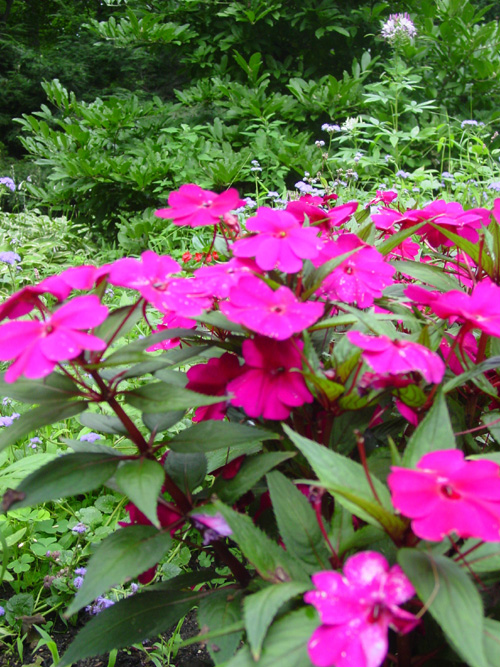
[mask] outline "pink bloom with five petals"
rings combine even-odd
[[[412,531],[420,538],[433,541],[441,541],[446,535],[453,533],[462,538],[476,538],[489,542],[500,542],[500,467],[497,463],[487,460],[465,460],[463,452],[455,449],[434,451],[423,456],[414,470],[392,466],[388,481],[394,506],[404,515],[412,519]]]
[[[191,367],[187,372],[188,381],[186,388],[192,391],[211,396],[224,396],[227,392],[227,384],[242,373],[238,358],[233,354],[227,352],[218,358],[212,358],[205,364],[198,364]],[[193,422],[197,422],[209,420],[222,420],[225,416],[228,404],[226,400],[214,404],[197,408],[193,418]]]
[[[186,184],[181,186],[179,190],[171,193],[168,199],[169,208],[160,209],[155,212],[156,217],[171,219],[175,225],[182,226],[196,227],[219,224],[223,215],[246,204],[240,199],[237,190],[232,188],[220,194],[205,190],[194,184]]]
[[[318,231],[313,227],[303,227],[293,214],[288,212],[261,207],[256,216],[247,221],[246,227],[248,231],[259,232],[256,235],[236,241],[231,248],[235,257],[244,258],[254,258],[260,269],[267,270],[277,269],[287,273],[295,273],[302,269],[304,259],[313,259],[318,256],[320,244],[318,240]]]
[[[292,409],[313,401],[312,396],[307,388],[301,372],[302,364],[300,352],[304,346],[301,341],[288,341],[280,342],[259,336],[252,340],[244,340],[242,347],[242,352],[245,362],[240,375],[228,384],[227,391],[234,394],[230,404],[243,409],[249,417],[262,417],[273,420],[287,419]]]
[[[106,342],[95,336],[81,331],[99,326],[105,319],[109,310],[101,304],[97,296],[89,295],[75,298],[55,311],[50,318],[44,321],[34,320],[8,322],[0,327],[0,361],[15,360],[5,374],[5,382],[12,383],[21,375],[33,379],[40,378],[50,374],[58,362],[74,359],[84,350],[101,351],[106,348]]]
[[[488,334],[500,338],[500,287],[488,280],[484,280],[478,283],[470,295],[458,290],[442,293],[429,304],[434,312],[441,318],[458,318],[466,323],[469,328],[478,328]]]
[[[255,277],[244,277],[230,291],[230,300],[221,304],[220,309],[231,321],[238,323],[257,333],[279,340],[284,340],[306,329],[317,321],[323,313],[324,309],[323,304],[316,302],[302,302],[297,299],[291,290],[281,285],[275,292],[263,281]]]
[[[387,560],[379,553],[369,551],[359,553],[349,558],[344,565],[343,575],[333,571],[318,572],[311,578],[317,590],[306,593],[304,597],[305,602],[314,605],[319,614],[322,624],[313,634],[308,644],[309,657],[316,667],[380,667],[388,652],[388,632],[389,627],[404,635],[415,628],[419,621],[414,615],[399,607],[415,595],[412,584],[397,564],[390,569]]]
[[[438,355],[422,345],[408,340],[392,340],[387,336],[369,336],[356,331],[350,331],[346,334],[351,343],[363,349],[362,357],[376,372],[382,374],[386,373],[395,374],[407,373],[413,371],[421,373],[428,383],[440,383],[445,373],[445,365]]]

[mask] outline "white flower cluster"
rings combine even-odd
[[[398,42],[404,42],[409,40],[416,36],[417,32],[416,28],[408,13],[391,14],[388,19],[382,25],[381,32],[381,36],[393,45]]]

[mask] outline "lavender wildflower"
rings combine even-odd
[[[488,187],[488,189],[493,190],[497,192],[500,192],[500,182],[492,182]]]
[[[381,33],[382,38],[389,42],[392,45],[396,45],[399,43],[406,43],[416,36],[417,32],[416,28],[408,13],[403,13],[391,14],[388,19],[382,24]]]
[[[453,179],[455,178],[454,175],[447,171],[443,171],[441,175],[443,179]]]
[[[0,606],[0,617],[5,615],[5,610],[3,606]]]
[[[86,532],[87,530],[87,526],[81,522],[80,522],[77,524],[72,528],[71,527],[72,532],[79,534],[82,534]]]
[[[0,184],[5,186],[13,192],[15,192],[16,188],[16,186],[12,178],[8,177],[0,177]]]
[[[80,437],[80,441],[82,441],[91,442],[91,443],[101,439],[101,435],[98,434],[93,432],[89,432],[91,433],[84,434]]]
[[[12,417],[6,416],[0,416],[0,426],[7,427],[12,425],[13,421]]]
[[[81,576],[77,576],[73,581],[73,585],[75,588],[76,589],[80,589],[83,583],[83,577]]]
[[[203,544],[206,545],[223,537],[230,536],[232,533],[231,529],[223,517],[219,512],[214,515],[195,514],[191,515],[194,520],[195,527],[203,533]]]
[[[399,177],[403,179],[406,179],[410,177],[410,173],[403,170],[398,170],[395,175],[397,177]]]
[[[85,567],[75,568],[75,574],[83,577],[86,574],[87,570]]]
[[[329,132],[327,133],[332,133],[341,131],[341,127],[337,124],[330,124],[326,123],[321,126],[322,131]]]
[[[474,127],[472,126],[478,126],[478,121],[474,120],[463,120],[461,123],[461,129],[463,129],[468,126]]]
[[[321,140],[316,140],[315,143],[316,146],[320,148],[325,146],[325,141]]]
[[[13,265],[17,262],[21,262],[21,257],[16,253],[12,251],[3,251],[1,252],[0,253],[0,261],[7,264],[12,265]]]
[[[103,597],[99,596],[95,601],[93,605],[86,606],[86,611],[91,614],[95,615],[99,613],[110,606],[114,605],[114,601]]]

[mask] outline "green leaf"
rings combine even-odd
[[[308,655],[307,645],[312,634],[319,624],[316,612],[312,607],[304,607],[285,616],[272,625],[264,642],[260,659],[256,662],[253,658],[248,647],[244,646],[229,663],[225,667],[313,667]]]
[[[189,572],[184,572],[167,580],[148,586],[149,591],[155,590],[164,591],[190,589],[198,584],[222,578],[221,576],[216,570],[208,568],[206,569]]]
[[[498,444],[500,441],[500,411],[492,411],[482,416],[482,421],[485,426],[487,426],[488,430]]]
[[[13,383],[7,383],[4,379],[4,373],[0,378],[0,395],[6,397],[12,398],[23,403],[36,404],[49,403],[53,401],[62,402],[80,394],[80,390],[77,386],[71,379],[64,375],[55,372],[42,379],[36,380],[31,380],[21,377]]]
[[[184,388],[163,382],[154,382],[125,394],[125,401],[134,407],[145,413],[153,413],[168,412],[215,404],[226,401],[228,397],[222,396],[210,396],[194,392]]]
[[[83,401],[73,401],[66,403],[52,403],[35,408],[25,413],[8,428],[3,429],[3,431],[0,435],[0,451],[9,446],[15,443],[25,436],[39,428],[74,416],[84,411],[87,407],[87,402]]]
[[[201,484],[205,478],[207,471],[207,461],[205,455],[201,453],[182,453],[169,451],[164,466],[166,472],[173,481],[188,495]]]
[[[241,602],[241,591],[227,590],[217,590],[210,595],[201,599],[198,611],[198,623],[204,630],[204,634],[229,626],[241,620],[242,613]],[[216,664],[222,663],[231,658],[234,654],[241,640],[242,630],[233,633],[215,638],[207,641],[207,647],[212,658]]]
[[[398,561],[415,588],[422,602],[427,605],[431,614],[442,629],[452,647],[470,667],[488,667],[483,646],[483,629],[484,619],[482,601],[478,591],[463,568],[449,558],[425,553],[414,549],[403,549],[398,552]]]
[[[403,465],[410,468],[414,467],[424,454],[439,450],[456,448],[455,438],[449,415],[445,398],[443,393],[439,391],[431,408],[410,438],[403,455]]]
[[[414,384],[411,384],[404,387],[398,388],[395,392],[396,396],[404,403],[410,407],[420,407],[424,405],[427,401],[427,397],[425,393],[419,386]]]
[[[304,570],[302,564],[281,548],[276,542],[272,540],[259,528],[253,522],[249,516],[236,512],[219,501],[215,501],[214,505],[228,523],[232,531],[231,538],[238,544],[246,558],[251,562],[264,579],[273,583],[287,582],[293,580],[310,582],[309,576]]]
[[[245,329],[241,326],[231,321],[220,311],[210,311],[212,312],[207,312],[193,319],[200,323],[214,327],[218,329],[235,333],[244,333]]]
[[[329,556],[330,556],[313,510],[306,498],[294,484],[277,470],[267,475],[269,490],[274,513],[277,521],[279,532],[285,544],[287,551],[303,562],[307,571],[312,574],[319,569],[329,569]]]
[[[231,422],[216,420],[208,420],[193,424],[190,428],[182,430],[169,441],[168,445],[170,449],[184,453],[205,452],[236,445],[251,444],[266,440],[279,438],[278,434],[257,427]]]
[[[494,265],[492,259],[488,253],[487,249],[484,245],[481,252],[481,245],[478,243],[473,243],[440,225],[430,222],[429,224],[437,230],[448,239],[452,240],[454,244],[464,252],[471,257],[475,264],[480,265],[485,272],[492,278],[494,277]]]
[[[484,361],[446,382],[443,388],[443,393],[449,393],[450,391],[483,374],[490,370],[498,368],[500,365],[500,357],[494,356]],[[491,391],[493,388],[490,384]],[[486,381],[486,378],[482,379]]]
[[[185,415],[186,410],[177,410],[173,411],[169,411],[157,413],[142,413],[142,419],[144,424],[150,432],[161,433],[169,429],[180,421]]]
[[[151,360],[151,356],[146,351],[150,346],[168,339],[175,338],[191,339],[200,337],[200,333],[191,329],[176,328],[166,330],[153,334],[142,339],[138,339],[120,348],[100,362],[99,366],[105,367],[121,365]]]
[[[426,221],[417,224],[409,228],[403,229],[395,234],[391,235],[388,239],[376,246],[377,250],[384,256],[389,254],[393,249],[399,245],[405,240],[414,234],[422,227],[428,222]]]
[[[309,275],[306,282],[306,291],[301,295],[301,299],[304,301],[317,291],[317,290],[328,276],[331,273],[346,260],[352,255],[356,253],[360,250],[361,246],[352,250],[342,254],[327,261]]]
[[[332,451],[292,431],[287,425],[282,425],[285,432],[310,463],[320,482],[344,507],[360,518],[374,525],[382,525],[391,536],[398,537],[404,533],[406,526],[404,522],[394,515],[390,495],[387,487],[371,473],[371,480],[380,502],[375,497],[362,466],[358,463],[350,459]]]
[[[94,330],[94,334],[108,343],[113,335],[113,342],[125,335],[129,333],[142,318],[142,307],[137,303],[119,308],[109,313],[105,321],[98,327]]]
[[[492,572],[500,570],[500,543],[485,543],[481,544],[479,540],[467,540],[460,549],[462,553],[466,552],[473,546],[480,544],[470,554],[465,557],[466,561],[474,571],[478,573],[485,572]]]
[[[272,452],[256,455],[258,456],[247,457],[243,463],[237,475],[229,481],[219,478],[213,486],[212,490],[220,499],[228,504],[233,504],[239,498],[252,488],[262,477],[275,467],[285,461],[294,456],[295,452]]]
[[[75,613],[112,587],[124,583],[127,578],[135,578],[143,572],[158,563],[171,546],[172,540],[168,532],[160,532],[152,526],[133,525],[118,530],[106,538],[98,545],[87,566],[87,571],[81,587],[66,613],[67,618]]]
[[[431,265],[407,260],[394,260],[389,263],[395,267],[397,271],[410,276],[418,280],[435,287],[442,291],[461,290],[460,284],[448,274],[444,273],[441,269]]]
[[[151,522],[155,526],[159,529],[160,525],[157,515],[157,508],[158,500],[165,478],[165,473],[159,462],[141,458],[136,460],[126,462],[121,465],[116,472],[115,479],[121,491],[126,495]]]
[[[246,633],[252,654],[255,661],[260,659],[262,647],[265,638],[269,627],[277,613],[284,603],[311,588],[311,585],[294,582],[272,585],[267,587],[258,592],[246,597],[244,601],[244,616]]]
[[[102,611],[84,626],[63,656],[57,667],[67,667],[84,658],[107,653],[113,649],[126,647],[150,637],[154,637],[168,630],[194,606],[200,597],[200,593],[184,592],[173,592],[167,595],[162,591],[146,591],[122,600]]]
[[[483,632],[485,654],[486,656],[488,667],[498,667],[498,657],[500,653],[500,622],[489,618],[485,618]]]
[[[88,492],[104,484],[114,473],[120,461],[118,457],[112,454],[90,453],[77,453],[63,455],[38,469],[21,482],[15,491],[7,491],[3,500],[3,508],[6,512],[9,508],[16,509],[60,498]]]
[[[127,436],[129,435],[127,430],[119,419],[115,416],[97,413],[85,412],[79,419],[81,424],[95,431],[110,434],[124,435]]]

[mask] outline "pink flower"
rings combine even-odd
[[[393,233],[395,232],[394,223],[399,222],[404,220],[404,215],[396,210],[382,207],[377,210],[377,212],[370,215],[377,229]]]
[[[173,310],[164,315],[162,321],[152,333],[153,334],[170,329],[182,328],[187,329],[195,329],[197,325],[193,320],[178,316]],[[162,350],[167,350],[178,346],[182,343],[180,338],[172,338],[159,342],[146,349],[148,352]]]
[[[76,298],[62,306],[48,319],[44,321],[34,320],[9,322],[0,327],[0,361],[15,360],[5,374],[5,382],[13,382],[21,375],[35,379],[50,374],[58,362],[76,358],[84,349],[98,351],[106,349],[106,342],[93,335],[82,333],[81,330],[90,329],[103,323],[109,310],[101,304],[97,296],[89,295]]]
[[[463,355],[468,357],[475,365],[478,348],[478,344],[472,333],[466,331],[461,337],[459,342],[455,347],[456,336],[448,335],[453,342],[451,345],[446,338],[442,339],[440,346],[441,353],[452,372],[458,375],[462,373],[466,370],[462,359],[457,356],[458,349],[461,349]]]
[[[355,234],[344,234],[336,241],[325,244],[318,258],[312,262],[317,267],[338,256],[359,248],[359,250],[346,259],[325,278],[318,292],[330,300],[336,300],[357,304],[359,308],[365,308],[371,306],[375,298],[381,297],[385,287],[393,283],[392,276],[396,270],[384,261],[383,257],[376,249],[365,244]]]
[[[207,545],[217,540],[221,537],[226,537],[232,535],[232,531],[224,518],[220,512],[213,515],[198,513],[190,514],[195,523],[195,527],[201,531],[203,535],[203,544]]]
[[[319,228],[324,234],[329,235],[333,228],[341,226],[349,220],[358,208],[358,203],[355,201],[333,207],[328,213],[328,221],[320,224]]]
[[[243,409],[249,417],[262,417],[266,419],[279,420],[287,419],[292,409],[307,403],[312,402],[313,398],[306,386],[301,372],[302,364],[300,351],[303,347],[302,341],[288,341],[281,342],[258,336],[252,340],[247,339],[243,342],[242,351],[245,363],[241,370],[241,375],[227,385],[227,391],[234,394],[230,404]]]
[[[346,334],[351,343],[363,349],[362,357],[377,373],[384,374],[388,373],[393,374],[407,373],[413,371],[421,373],[428,383],[438,383],[442,380],[445,370],[445,365],[439,356],[424,346],[408,340],[392,340],[386,336],[380,336],[376,337],[363,334],[357,331],[351,331]]]
[[[477,538],[485,541],[500,542],[500,467],[496,462],[485,460],[465,461],[463,451],[452,449],[432,452],[423,456],[417,464],[416,470],[396,467],[392,467],[388,480],[394,506],[404,515],[412,519],[412,531],[420,538],[433,541],[441,541],[447,534],[454,533],[462,538]]]
[[[239,376],[241,372],[241,368],[239,364],[238,357],[230,353],[226,352],[219,358],[212,358],[205,364],[198,364],[190,368],[187,372],[188,381],[186,388],[193,391],[211,396],[224,396],[227,392],[227,385],[230,381]],[[210,420],[220,420],[224,419],[227,408],[227,401],[223,401],[212,405],[199,407],[195,412],[193,420],[195,422]]]
[[[226,213],[245,205],[244,201],[240,200],[237,190],[232,188],[218,195],[211,191],[205,190],[194,184],[185,184],[177,191],[170,193],[168,200],[169,207],[155,211],[157,217],[171,219],[175,225],[182,226],[197,227],[209,225],[217,225]]]
[[[388,633],[389,627],[404,635],[409,632],[420,622],[414,615],[400,608],[401,604],[405,603],[415,595],[414,588],[399,566],[389,567],[387,560],[379,553],[368,551],[359,553],[349,558],[344,565],[344,574],[332,571],[317,572],[312,578],[317,590],[306,593],[304,597],[305,602],[314,605],[319,614],[322,624],[312,635],[308,644],[309,657],[316,667],[380,667],[388,652]]]
[[[380,202],[385,203],[383,204],[388,204],[395,200],[398,196],[397,192],[393,191],[385,191],[377,190],[375,198],[369,202],[368,206],[374,205]]]
[[[236,286],[242,276],[250,276],[261,271],[254,260],[233,258],[230,261],[210,266],[201,267],[194,272],[195,279],[204,290],[206,294],[218,298],[227,298],[232,287]]]
[[[239,283],[230,290],[230,300],[221,304],[220,309],[232,321],[243,325],[259,334],[280,340],[284,340],[312,325],[323,313],[324,308],[323,304],[316,302],[301,302],[296,298],[291,290],[282,285],[275,292],[261,280],[255,277],[245,277],[240,279]]]
[[[231,248],[235,257],[246,258],[255,257],[256,262],[261,269],[268,270],[278,269],[287,273],[295,273],[302,269],[304,259],[312,259],[317,257],[319,251],[318,230],[312,227],[302,227],[294,215],[289,212],[260,207],[256,216],[248,220],[246,226],[249,231],[260,232],[254,236],[241,239],[235,242]]]
[[[478,283],[470,295],[460,291],[454,290],[441,294],[429,304],[432,309],[440,318],[458,318],[466,323],[469,328],[477,328],[492,336],[500,337],[500,287],[488,280]]]
[[[145,251],[141,256],[141,260],[130,258],[121,258],[111,266],[108,281],[113,284],[138,290],[142,297],[161,312],[176,311],[178,315],[187,317],[199,315],[203,310],[211,307],[212,299],[201,293],[202,287],[193,280],[171,277],[181,269],[180,265],[168,255],[159,256],[152,251]]]

